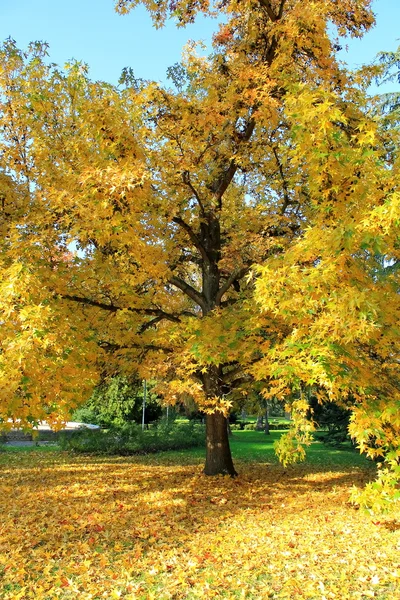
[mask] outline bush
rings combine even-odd
[[[101,420],[99,417],[99,413],[92,406],[84,405],[73,412],[72,420],[77,422],[84,423],[88,424],[101,425]]]
[[[241,427],[239,423],[235,424],[230,424],[230,427],[231,431],[237,431],[241,430]]]
[[[329,402],[322,405],[317,405],[313,407],[313,419],[317,424],[319,428],[327,432],[325,435],[320,437],[323,442],[333,446],[339,446],[345,442],[351,441],[351,440],[348,430],[350,419],[351,411],[348,409]]]
[[[239,422],[230,426],[232,431],[236,431],[240,430],[251,431],[257,430],[257,423],[253,422],[254,423],[244,422]],[[290,429],[290,422],[277,423],[273,423],[269,422],[269,427],[270,431],[273,430],[286,430]]]
[[[142,431],[141,427],[135,424],[131,424],[116,428],[111,428],[107,430],[84,430],[75,432],[67,436],[61,435],[60,442],[62,449],[82,453],[125,455],[144,454],[170,450],[184,449],[204,445],[205,441],[205,431],[202,425],[191,423],[179,424],[161,424],[149,430]]]
[[[270,423],[269,425],[269,429],[272,430],[289,430],[291,426],[291,423],[287,422],[283,422],[285,423]]]
[[[256,423],[248,423],[244,425],[244,430],[247,431],[252,431],[256,430]]]

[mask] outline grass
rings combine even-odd
[[[244,599],[253,600],[363,600],[371,597],[380,600],[400,600],[400,523],[393,518],[372,517],[356,510],[348,501],[349,487],[362,486],[373,474],[375,466],[353,451],[332,449],[317,441],[309,448],[309,462],[284,469],[277,462],[271,447],[279,432],[266,437],[262,432],[237,431],[232,438],[232,450],[239,476],[236,480],[224,477],[209,478],[202,474],[204,448],[142,456],[120,457],[75,456],[50,447],[10,448],[0,454],[0,600],[101,600],[105,599],[146,600]]]
[[[271,431],[270,436],[258,431],[234,431],[230,439],[230,445],[234,462],[245,463],[254,462],[274,464],[279,464],[273,448],[273,444],[285,431]],[[350,444],[337,448],[315,441],[307,450],[307,464],[327,468],[349,468],[358,467],[366,469],[374,469],[373,463],[357,452]],[[195,447],[182,451],[164,452],[158,455],[158,461],[162,463],[178,463],[182,461],[195,464],[200,463],[204,460],[204,448]]]
[[[235,431],[229,440],[234,461],[245,462],[254,462],[279,464],[273,448],[273,444],[285,431],[272,431],[268,436],[258,431]],[[307,450],[307,464],[329,468],[338,468],[343,467],[347,468],[358,467],[368,469],[373,469],[375,465],[361,455],[349,444],[345,444],[338,448],[323,444],[319,441],[314,441]],[[204,447],[194,447],[182,450],[161,452],[157,456],[158,463],[164,463],[184,461],[187,465],[190,461],[196,464],[204,460]],[[33,452],[44,453],[53,453],[59,451],[58,447],[52,444],[33,446],[14,446],[0,445],[0,451],[8,453],[29,453]]]
[[[271,431],[270,435],[268,436],[261,432],[253,431],[236,431],[231,439],[231,445],[233,457],[240,460],[278,463],[277,459],[274,453],[273,446],[274,442],[282,435],[282,431]],[[357,466],[366,467],[370,466],[370,462],[368,461],[350,446],[344,446],[340,449],[330,447],[316,440],[307,450],[307,462],[312,465],[335,466]]]
[[[258,431],[235,431],[230,438],[230,444],[234,462],[245,463],[254,462],[274,464],[279,464],[273,448],[274,443],[285,431],[272,431],[268,436]],[[338,448],[324,444],[319,441],[315,441],[307,449],[307,459],[306,464],[325,468],[350,468],[357,467],[368,470],[374,470],[374,464],[363,455],[359,454],[351,444],[344,444]],[[204,460],[204,447],[193,447],[180,450],[165,451],[157,454],[157,461],[161,464],[177,464],[181,462],[199,464]],[[54,444],[42,444],[37,446],[14,446],[0,445],[0,454],[10,454],[50,453],[59,452],[58,446]]]

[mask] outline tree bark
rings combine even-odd
[[[206,462],[204,472],[207,475],[216,475],[220,474],[229,475],[233,477],[237,475],[232,459],[228,436],[227,423],[227,418],[219,411],[212,414],[206,414]]]
[[[269,417],[268,410],[268,404],[265,410],[265,426],[264,431],[266,435],[270,435]]]

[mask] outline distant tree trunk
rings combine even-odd
[[[261,415],[260,414],[257,418],[257,420],[255,428],[258,431],[262,431],[263,429],[263,416]]]
[[[265,414],[265,424],[264,431],[266,435],[270,435],[269,414],[268,416],[268,403],[266,403]]]
[[[207,475],[227,474],[233,477],[237,475],[236,471],[233,464],[228,437],[227,420],[223,413],[219,412],[206,415],[206,462],[204,472]]]
[[[227,428],[228,436],[231,437],[233,435],[232,432],[231,426],[228,418],[227,421]]]

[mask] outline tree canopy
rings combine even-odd
[[[340,35],[360,36],[374,24],[369,0],[322,0],[307,7],[299,0],[263,0],[242,3],[144,2],[158,27],[171,16],[184,26],[200,12],[221,16],[210,57],[194,44],[188,44],[181,63],[169,69],[170,85],[137,80],[127,68],[118,87],[90,80],[87,67],[77,61],[61,69],[46,60],[47,47],[35,43],[24,53],[9,39],[2,47],[0,59],[0,106],[2,125],[0,156],[1,297],[0,418],[18,418],[23,425],[44,416],[56,425],[88,395],[102,372],[154,378],[168,403],[189,394],[207,415],[207,474],[235,473],[226,432],[226,418],[234,396],[248,393],[256,380],[266,397],[291,398],[297,438],[304,433],[305,389],[312,387],[321,399],[341,403],[353,397],[352,432],[362,448],[385,455],[393,475],[400,455],[396,434],[400,423],[398,379],[399,296],[398,291],[398,129],[381,115],[364,91],[379,69],[350,74],[335,57],[340,44],[328,33],[332,24]],[[298,444],[288,437],[281,448],[286,461]],[[117,8],[123,14],[137,3],[119,0]]]

